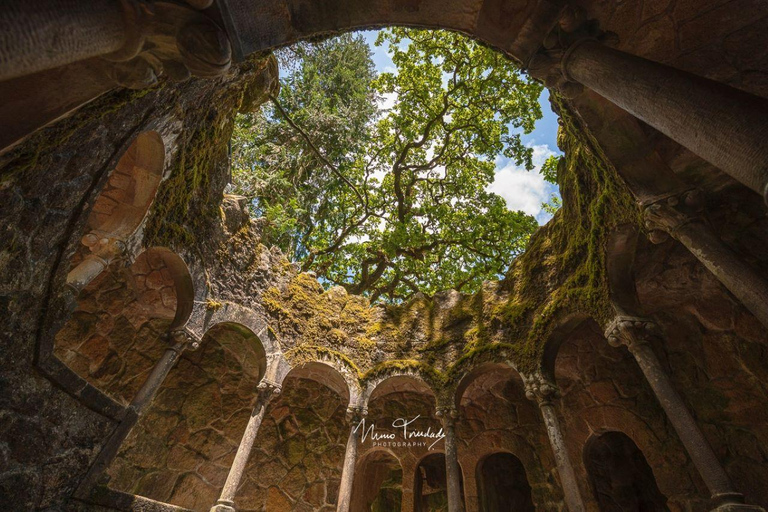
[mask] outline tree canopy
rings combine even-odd
[[[265,243],[278,245],[287,255],[318,275],[324,284],[343,286],[352,293],[365,294],[373,300],[402,301],[419,292],[428,294],[452,288],[467,292],[477,291],[483,280],[497,279],[523,250],[537,224],[532,216],[507,209],[504,199],[486,190],[493,181],[497,158],[504,157],[532,170],[532,149],[524,145],[519,134],[530,132],[541,115],[538,99],[543,87],[520,72],[516,65],[497,52],[457,33],[397,28],[380,32],[376,45],[387,45],[397,72],[376,73],[365,39],[349,34],[315,43],[303,43],[280,57],[285,71],[279,95],[259,112],[239,118],[233,141],[233,176],[237,192],[251,198],[255,215],[266,217]]]

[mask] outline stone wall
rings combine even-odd
[[[77,308],[62,329],[56,334],[54,352],[60,360],[84,379],[122,403],[130,403],[149,372],[168,344],[165,338],[176,311],[177,302],[173,279],[163,259],[150,252],[143,252],[130,268],[125,268],[123,260],[115,263],[79,294]]]
[[[17,148],[0,156],[0,277],[0,304],[5,320],[0,330],[0,346],[5,362],[0,369],[0,407],[2,414],[0,453],[0,509],[14,510],[58,509],[73,493],[125,409],[88,380],[101,385],[91,373],[99,373],[106,344],[96,342],[92,360],[73,363],[87,379],[70,369],[54,353],[54,336],[68,320],[75,304],[68,300],[64,280],[86,228],[86,221],[96,198],[121,156],[138,134],[152,129],[162,136],[166,149],[166,170],[172,169],[185,149],[175,143],[180,133],[186,133],[225,110],[230,117],[241,100],[258,96],[242,94],[247,84],[270,83],[259,76],[266,68],[251,62],[219,80],[191,80],[181,85],[164,84],[143,91],[115,90],[96,100],[69,117],[35,134]],[[156,353],[150,348],[157,339],[155,331],[146,327],[146,337],[125,343],[146,348],[152,358]],[[128,240],[129,255],[137,255],[141,239]],[[113,395],[127,401],[131,390],[113,390]],[[114,291],[117,303],[128,299],[125,291]],[[82,347],[88,338],[70,340],[70,346]],[[224,187],[220,179],[209,182],[209,187]],[[121,336],[135,331],[134,325],[127,325]],[[194,197],[190,199],[189,212],[195,212]],[[119,312],[112,311],[105,316],[121,317]],[[203,172],[219,175],[217,171],[212,167]],[[225,156],[225,145],[219,151]]]
[[[764,71],[768,65],[768,54],[762,42],[768,23],[768,16],[760,0],[716,0],[705,2],[693,0],[652,0],[617,2],[601,2],[590,0],[580,0],[576,3],[584,7],[589,17],[600,20],[601,28],[616,32],[620,37],[619,49],[711,78],[762,96],[768,95],[768,75]]]
[[[302,275],[276,251],[259,245],[259,221],[250,221],[242,201],[229,197],[219,206],[227,175],[226,144],[234,112],[257,106],[276,78],[263,61],[252,61],[221,79],[160,85],[143,91],[114,90],[0,157],[0,308],[6,315],[0,334],[5,363],[0,369],[0,507],[4,510],[56,510],[76,506],[69,500],[164,346],[163,336],[176,308],[161,265],[139,259],[127,273],[125,261],[117,262],[85,290],[75,305],[63,286],[66,274],[78,260],[91,211],[109,210],[96,205],[122,155],[140,133],[157,132],[165,146],[164,179],[149,217],[127,244],[127,262],[138,255],[142,246],[169,245],[189,262],[199,301],[191,325],[202,335],[217,311],[237,306],[257,320],[294,366],[331,354],[366,384],[384,372],[413,371],[444,391],[492,351],[497,361],[517,356],[535,368],[543,340],[560,307],[579,307],[585,316],[604,294],[602,258],[606,221],[636,221],[629,197],[589,136],[576,140],[577,113],[563,111],[567,175],[563,185],[565,209],[532,240],[531,251],[503,283],[488,283],[475,298],[448,291],[401,307],[370,308],[364,299],[321,287],[311,275]],[[685,249],[670,241],[656,247],[642,242],[637,253],[639,298],[666,332],[666,343],[655,348],[721,461],[748,501],[768,507],[767,332]],[[217,498],[254,401],[260,370],[252,336],[205,338],[199,351],[183,355],[108,471],[109,487],[196,510],[207,510]],[[625,350],[609,348],[598,329],[587,324],[564,342],[554,368],[564,396],[557,407],[590,511],[596,509],[581,450],[597,431],[620,430],[635,440],[673,510],[706,510],[707,491],[633,360]],[[607,2],[582,1],[588,15],[619,34],[620,48],[766,96],[765,16],[753,16],[763,6],[755,0]],[[269,407],[237,501],[241,510],[333,510],[347,434],[344,399],[317,382],[290,377]],[[519,378],[491,370],[466,390],[457,433],[469,511],[477,507],[476,467],[489,452],[509,452],[521,459],[538,509],[562,510],[563,504],[553,459],[537,408],[524,398]],[[768,272],[768,240],[764,207],[760,199],[649,128],[652,145],[682,178],[708,192],[710,219],[727,244],[763,273]],[[370,404],[369,417],[386,424],[396,417],[421,415],[425,424],[436,426],[433,396],[402,392],[381,396]],[[393,452],[403,472],[402,501],[413,504],[414,473],[427,451],[423,448]],[[363,444],[360,465],[376,450]]]
[[[658,318],[666,336],[666,344],[658,353],[663,356],[676,386],[695,415],[707,438],[733,480],[752,502],[768,505],[766,454],[764,447],[768,445],[766,406],[768,399],[768,331],[723,289],[722,285],[681,247],[670,243],[658,247],[639,262],[639,295],[654,316]]]

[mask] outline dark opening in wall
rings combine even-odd
[[[447,480],[445,455],[441,453],[436,453],[427,456],[421,461],[416,471],[414,490],[414,512],[444,512],[448,511],[447,490]],[[463,503],[464,500],[464,492],[463,477],[460,471],[460,485]]]
[[[601,512],[668,512],[667,499],[659,489],[650,467],[641,451],[628,436],[620,432],[608,432],[590,440],[585,447],[585,464],[593,491]]]
[[[495,453],[482,460],[478,465],[477,474],[478,493],[481,512],[505,512],[509,511],[522,512],[533,512],[535,508],[532,501],[531,490],[524,467],[519,459],[510,453]]]
[[[366,512],[400,512],[402,500],[402,483],[403,471],[397,459],[387,452],[377,451],[367,455],[358,465],[359,476],[356,481],[359,485],[353,489],[353,500],[351,510]]]

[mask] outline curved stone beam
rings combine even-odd
[[[444,394],[451,397],[453,403],[457,409],[460,407],[461,400],[465,392],[476,379],[489,372],[501,370],[508,371],[519,376],[520,374],[516,367],[506,358],[506,354],[500,353],[500,359],[493,361],[486,360],[472,366],[464,371],[459,379],[452,379],[451,384],[444,390]]]
[[[250,0],[218,0],[218,4],[237,59],[250,54],[287,45],[304,39],[352,30],[398,25],[436,29],[447,29],[462,32],[496,48],[522,63],[526,63],[540,46],[546,34],[553,28],[565,2],[558,0],[539,0],[534,2],[522,0],[326,0],[311,2],[300,0],[276,0],[269,2],[254,2]]]
[[[382,384],[393,379],[400,379],[414,381],[416,384],[412,386],[414,391],[418,392],[422,392],[426,391],[435,398],[435,403],[437,403],[438,392],[429,384],[428,380],[423,377],[419,371],[410,369],[405,370],[397,369],[392,370],[378,375],[373,379],[368,382],[363,392],[361,399],[361,403],[364,408],[367,408],[372,396],[377,389],[381,389]]]
[[[333,379],[340,379],[344,383],[348,396],[341,396],[348,400],[347,404],[348,408],[361,407],[361,400],[362,390],[356,375],[356,370],[341,359],[328,354],[321,354],[317,359],[297,364],[291,362],[290,357],[286,358],[286,364],[279,367],[275,382],[282,387],[286,378],[292,373],[298,373],[302,376],[318,382],[338,392],[337,386],[333,384]],[[328,371],[327,378],[322,375]]]
[[[555,363],[560,347],[570,336],[576,329],[586,322],[592,322],[596,327],[597,324],[593,317],[586,313],[573,313],[566,316],[559,321],[547,339],[544,344],[540,369],[540,376],[550,381],[555,382]],[[596,332],[600,332],[598,328]]]
[[[229,302],[225,302],[215,309],[211,310],[206,302],[197,301],[195,305],[196,313],[205,312],[204,319],[193,327],[196,332],[203,332],[208,330],[217,324],[227,322],[240,324],[246,327],[256,335],[263,346],[267,356],[280,353],[282,350],[277,339],[269,332],[268,324],[258,313],[251,309],[235,303]]]

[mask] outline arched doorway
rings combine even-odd
[[[447,493],[447,481],[445,455],[441,453],[436,453],[425,456],[416,468],[414,490],[414,512],[447,512],[448,508]],[[462,501],[464,501],[463,475],[460,482]]]
[[[392,454],[384,451],[374,451],[363,457],[358,464],[358,469],[353,490],[353,494],[351,510],[362,512],[397,512],[401,511],[402,495],[402,480],[403,472],[399,462]]]
[[[494,453],[481,460],[478,465],[476,478],[477,478],[480,512],[532,512],[536,509],[533,504],[531,490],[523,465],[519,459],[510,453]]]
[[[623,433],[614,431],[605,433],[590,440],[585,447],[585,464],[593,491],[601,512],[668,512],[667,499],[659,489],[650,467],[641,451],[631,439]]]

